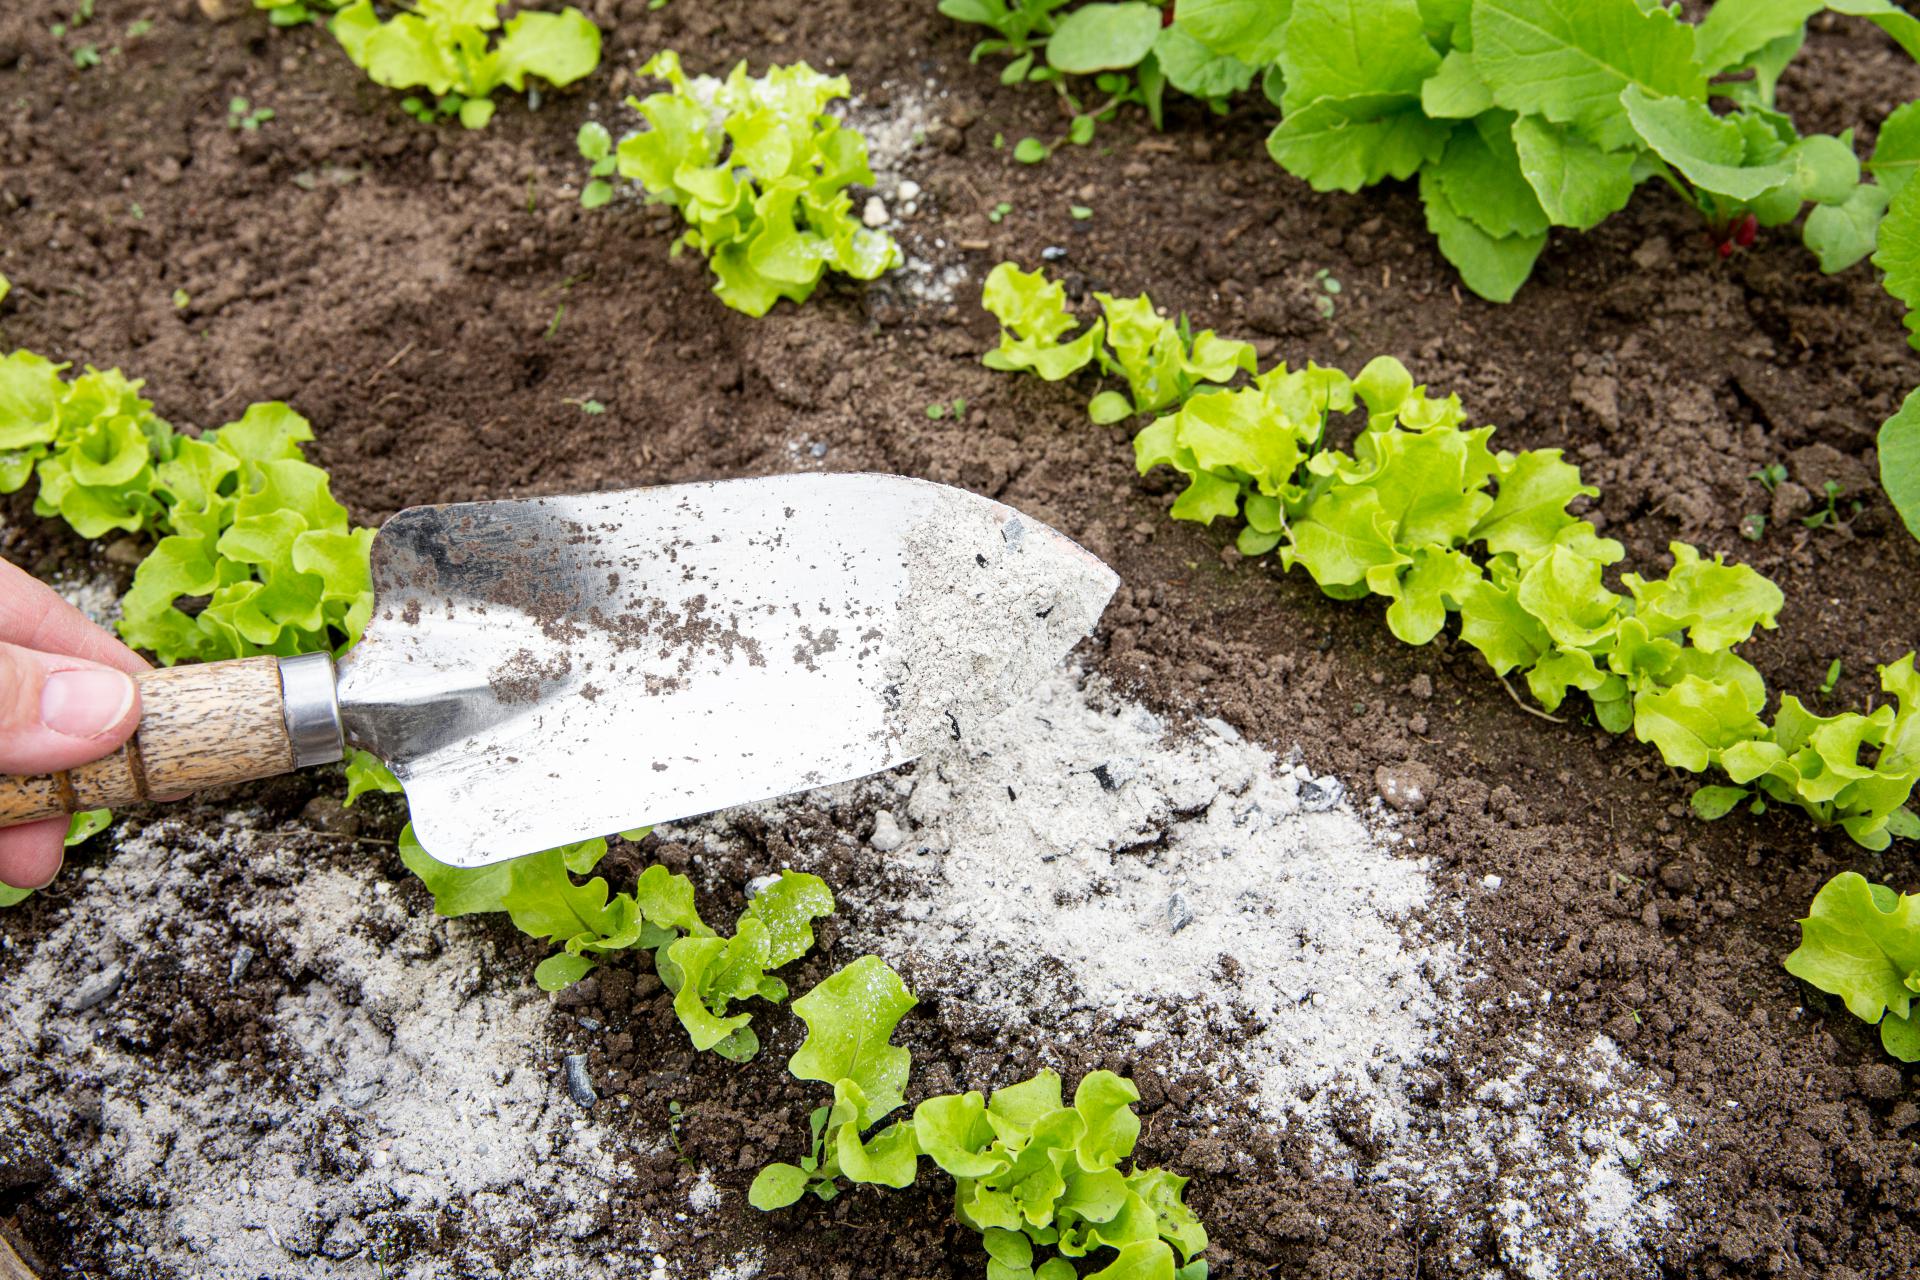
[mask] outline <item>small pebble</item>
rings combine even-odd
[[[1182,894],[1175,893],[1168,899],[1167,912],[1170,933],[1177,934],[1194,922],[1194,913]]]
[[[868,198],[863,209],[862,220],[865,226],[876,229],[885,226],[891,219],[883,199],[876,194]]]
[[[1241,735],[1235,727],[1223,719],[1216,717],[1204,717],[1202,723],[1225,741],[1238,743],[1242,740]]]
[[[876,815],[874,827],[869,843],[875,849],[881,852],[890,852],[898,849],[903,842],[904,837],[893,814],[888,811],[883,810]]]
[[[1503,882],[1503,878],[1499,875],[1489,873],[1482,878],[1482,884],[1484,888],[1490,891],[1496,890],[1500,888]]]
[[[1065,259],[1068,255],[1067,249],[1061,246],[1051,245],[1043,248],[1041,252],[1042,259],[1048,262],[1057,262]]]
[[[587,1071],[587,1055],[582,1053],[565,1055],[564,1062],[567,1087],[572,1100],[583,1109],[590,1109],[598,1100]]]
[[[921,185],[910,179],[901,181],[896,190],[897,198],[904,201],[911,201],[917,199],[922,191]]]
[[[1299,782],[1298,793],[1302,808],[1308,812],[1323,812],[1336,807],[1343,797],[1344,789],[1338,778],[1328,776],[1320,778],[1308,778]]]
[[[245,976],[256,954],[255,950],[249,945],[244,943],[237,946],[231,958],[229,968],[229,985],[238,986]]]
[[[70,1013],[80,1013],[91,1009],[105,1002],[119,990],[125,979],[126,974],[124,965],[114,964],[85,980],[74,989],[65,1002],[65,1010]]]
[[[1382,765],[1376,771],[1376,787],[1384,803],[1396,810],[1417,814],[1424,810],[1437,783],[1436,775],[1431,767],[1419,762],[1409,761],[1394,765]]]

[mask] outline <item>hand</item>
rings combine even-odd
[[[53,591],[11,563],[0,560],[0,774],[42,774],[63,771],[113,753],[133,733],[140,721],[139,692],[131,674],[148,669],[141,659]],[[19,888],[39,888],[50,882],[61,867],[66,819],[60,817],[0,830],[0,883]]]

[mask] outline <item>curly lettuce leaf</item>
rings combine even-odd
[[[1871,884],[1855,872],[1842,872],[1821,888],[1801,924],[1801,943],[1783,962],[1789,972],[1823,991],[1840,997],[1853,1015],[1870,1024],[1881,1023],[1883,1046],[1903,1061],[1920,1061],[1920,1046],[1913,1039],[1913,999],[1920,994],[1920,894],[1899,895],[1885,886]]]
[[[463,125],[471,129],[484,128],[493,115],[492,92],[503,86],[519,92],[530,75],[562,87],[589,75],[599,64],[602,37],[596,25],[573,6],[556,13],[521,11],[501,28],[497,0],[423,0],[383,21],[368,0],[356,0],[331,20],[328,27],[352,62],[361,67],[374,82],[393,89],[419,88],[451,100]]]
[[[909,1050],[889,1043],[899,1020],[918,1003],[895,972],[877,956],[861,956],[792,1002],[792,1011],[808,1025],[808,1035],[788,1063],[796,1078],[831,1084],[844,1080],[856,1086],[862,1102],[848,1122],[862,1132],[900,1106],[911,1063]]]
[[[721,301],[750,315],[763,315],[782,298],[804,303],[830,268],[858,280],[872,280],[903,261],[896,242],[854,218],[847,186],[873,183],[864,139],[827,108],[851,90],[845,77],[825,77],[804,63],[771,67],[763,77],[750,77],[743,61],[723,80],[689,76],[671,50],[657,54],[640,70],[668,81],[668,91],[629,101],[650,127],[622,141],[614,154],[616,172],[641,184],[650,197],[678,207],[688,226],[681,242],[707,256]]]

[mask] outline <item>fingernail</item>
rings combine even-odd
[[[101,669],[56,671],[43,684],[41,718],[45,727],[60,734],[83,739],[97,737],[118,724],[129,708],[135,695],[135,686],[131,677],[116,671]]]

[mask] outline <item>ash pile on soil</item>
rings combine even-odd
[[[897,632],[907,644],[879,670],[890,741],[907,747],[898,756],[923,751],[1005,711],[1059,664],[1059,656],[1092,628],[1117,582],[1110,569],[1056,534],[1016,513],[968,499],[940,498],[904,537],[907,583],[900,599]],[[969,557],[955,548],[978,549]]]
[[[482,982],[492,955],[459,924],[412,916],[378,874],[307,865],[274,836],[235,825],[209,836],[167,824],[120,841],[116,854],[71,876],[71,902],[59,925],[25,954],[10,955],[0,990],[0,1099],[19,1102],[47,1122],[68,1156],[56,1175],[78,1194],[96,1199],[117,1238],[106,1245],[114,1276],[254,1280],[260,1277],[432,1277],[495,1274],[503,1247],[516,1258],[515,1276],[648,1275],[654,1256],[584,1240],[608,1219],[610,1190],[633,1160],[571,1101],[544,1039],[548,1002],[516,969],[498,991]],[[189,983],[237,986],[272,969],[287,980],[276,1002],[261,1011],[266,1059],[166,1061],[127,1047],[121,1008],[139,993],[144,955],[161,955],[185,969]],[[229,903],[194,890],[210,868],[239,857],[287,889],[251,903]],[[242,935],[270,940],[268,955],[233,940]]]
[[[888,779],[825,792],[829,802],[878,801],[868,852],[885,892],[850,905],[848,943],[884,955],[961,1039],[995,1046],[964,1063],[960,1088],[993,1088],[1017,1078],[1010,1063],[1047,1062],[1068,1051],[1180,1084],[1182,1124],[1223,1139],[1224,1167],[1201,1174],[1225,1200],[1281,1148],[1307,1151],[1313,1176],[1364,1187],[1398,1216],[1432,1223],[1431,1249],[1473,1272],[1492,1252],[1525,1277],[1652,1274],[1674,1216],[1659,1159],[1685,1136],[1655,1077],[1632,1067],[1608,1041],[1560,1048],[1544,1037],[1489,1047],[1475,1037],[1471,941],[1457,936],[1465,905],[1437,891],[1433,869],[1380,818],[1363,818],[1335,779],[1278,759],[1217,720],[1174,726],[1091,680],[1060,672],[1031,701]],[[709,846],[731,840],[724,815],[705,826]]]

